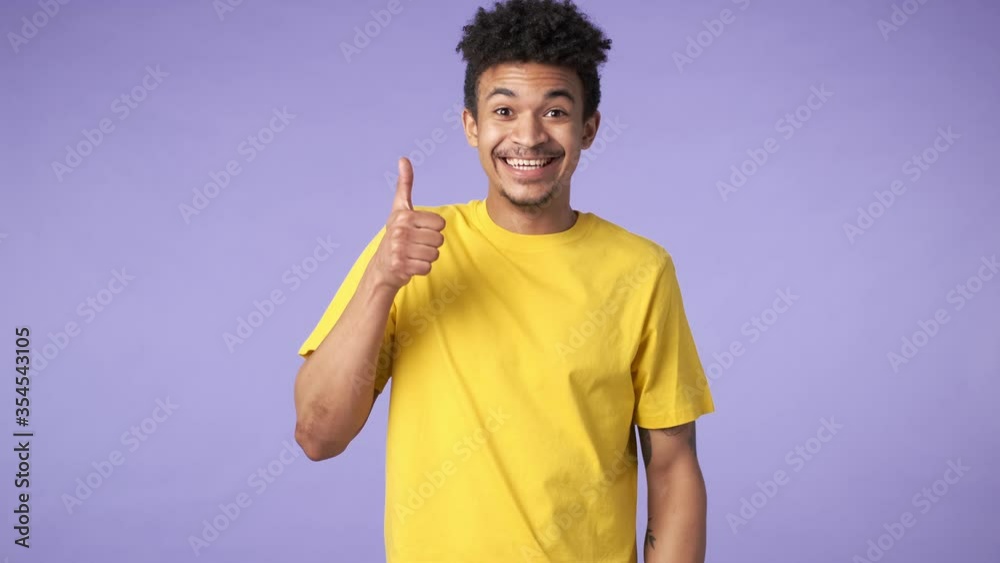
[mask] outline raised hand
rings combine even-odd
[[[383,238],[373,258],[380,281],[396,289],[403,287],[415,275],[427,275],[431,270],[431,264],[439,258],[439,248],[443,245],[444,239],[442,232],[445,226],[445,220],[438,214],[431,212],[414,210],[412,202],[413,168],[409,160],[403,156],[399,161],[399,176],[395,195]]]

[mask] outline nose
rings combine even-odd
[[[518,145],[528,148],[532,148],[542,144],[548,141],[548,137],[543,124],[538,117],[529,113],[523,113],[517,120],[513,127],[511,135],[511,140]]]

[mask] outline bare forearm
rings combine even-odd
[[[648,509],[649,521],[644,553],[646,563],[704,563],[706,542],[707,492],[701,471],[696,462],[673,468],[661,477],[648,479]]]
[[[706,548],[706,528],[707,498],[706,487],[697,456],[695,421],[676,426],[651,430],[640,427],[638,431],[646,468],[649,518],[644,553],[646,563],[704,563]]]
[[[339,454],[362,428],[370,413],[374,397],[375,367],[380,360],[379,356],[388,317],[395,291],[377,283],[374,276],[366,271],[359,284],[354,296],[329,334],[304,363],[297,376],[295,384],[295,399],[297,415],[296,438],[311,459],[325,459]]]

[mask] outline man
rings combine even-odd
[[[341,454],[367,421],[374,401],[391,377],[386,464],[385,546],[391,563],[636,562],[637,426],[649,489],[645,561],[703,562],[706,537],[706,490],[695,449],[695,419],[715,409],[685,315],[672,258],[660,245],[570,205],[570,181],[582,151],[591,145],[600,126],[598,70],[612,44],[570,1],[511,0],[477,12],[457,47],[467,63],[463,123],[468,142],[476,149],[489,183],[486,199],[436,207],[412,205],[413,168],[401,158],[398,184],[388,221],[363,251],[299,353],[306,359],[295,380],[296,439],[310,459],[319,461]]]

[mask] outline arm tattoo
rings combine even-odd
[[[688,446],[692,452],[696,454],[696,427],[694,422],[690,422],[682,425],[666,428],[658,429],[654,430],[660,432],[672,437],[681,434],[686,428],[690,427],[690,431],[687,442]],[[650,437],[650,430],[639,427],[638,430],[644,463],[645,467],[648,467],[652,457],[652,447]]]
[[[656,429],[656,430],[672,437],[680,435],[690,425],[690,431],[687,442],[689,448],[696,454],[696,443],[695,422],[685,424],[668,428]],[[645,466],[648,467],[652,457],[652,448],[650,436],[650,430],[638,427],[638,432]],[[645,543],[649,545],[650,549],[655,549],[655,544],[656,538],[652,531],[652,515],[648,519],[645,539]]]
[[[669,436],[675,436],[681,433],[684,429],[686,425],[676,426],[672,427],[659,429],[660,431]]]

